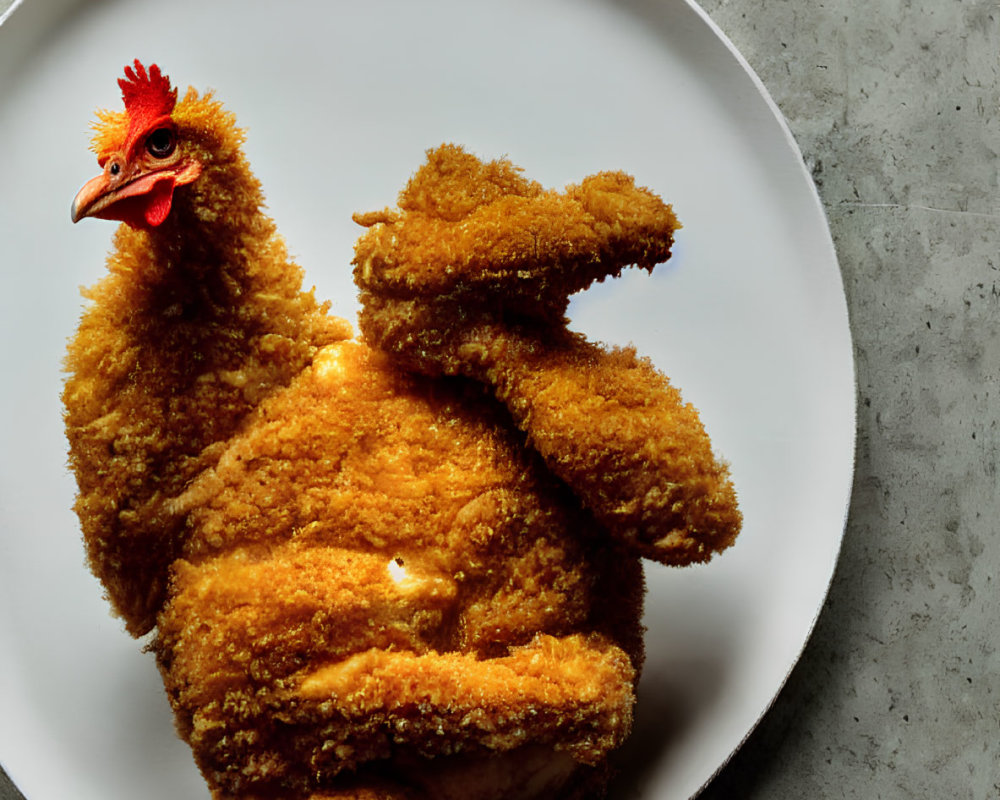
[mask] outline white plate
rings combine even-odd
[[[429,147],[450,139],[488,158],[506,154],[546,185],[561,186],[601,169],[624,168],[673,203],[684,225],[673,262],[650,275],[631,273],[574,300],[573,326],[604,342],[633,342],[666,371],[700,409],[719,450],[731,461],[747,524],[737,546],[709,566],[682,570],[649,567],[648,661],[641,689],[636,738],[624,753],[617,798],[686,798],[699,790],[737,748],[776,696],[811,632],[835,567],[852,478],[855,400],[851,346],[842,286],[825,219],[800,155],[766,92],[733,48],[698,8],[678,0],[615,3],[598,0],[323,3],[154,0],[92,4],[29,0],[0,28],[0,217],[2,361],[0,365],[0,761],[31,800],[169,800],[208,797],[186,749],[176,738],[152,659],[110,618],[97,584],[84,568],[60,418],[61,357],[82,308],[77,288],[100,277],[113,225],[94,221],[70,225],[69,200],[96,169],[87,128],[95,106],[121,107],[115,80],[134,57],[157,62],[179,85],[213,86],[249,132],[248,151],[282,231],[320,296],[334,298],[336,312],[353,318],[356,308],[349,266],[357,230],[349,215],[389,204]]]

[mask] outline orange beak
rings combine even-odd
[[[162,223],[169,213],[175,187],[193,182],[201,174],[201,166],[197,161],[139,173],[126,180],[116,180],[107,171],[86,182],[74,198],[71,209],[71,219],[75,223],[86,217],[123,221],[135,228],[154,227]]]

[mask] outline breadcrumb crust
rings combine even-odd
[[[359,243],[357,275],[366,301],[365,334],[389,353],[352,339],[351,327],[301,287],[302,275],[262,207],[260,188],[240,150],[243,134],[218,101],[189,89],[174,110],[178,146],[203,166],[200,179],[177,190],[170,216],[157,230],[118,229],[104,280],[85,293],[89,302],[66,358],[65,416],[79,515],[91,567],[133,636],[149,632],[180,735],[188,742],[216,800],[372,800],[599,796],[608,780],[607,757],[629,734],[642,657],[642,555],[659,554],[665,540],[691,521],[667,514],[667,536],[647,522],[670,505],[696,506],[717,489],[700,487],[662,502],[641,477],[646,464],[659,473],[663,452],[657,426],[667,424],[674,453],[707,450],[707,441],[694,416],[650,365],[625,352],[609,353],[565,335],[539,351],[528,328],[560,324],[567,290],[612,273],[621,259],[649,268],[668,254],[676,221],[652,195],[617,173],[594,177],[564,196],[544,191],[507,162],[472,162],[454,147],[430,154],[426,174],[449,174],[450,189],[414,180],[400,198],[400,209],[358,217],[372,228]],[[93,142],[99,156],[120,144],[128,119],[104,111]],[[567,212],[574,207],[596,220],[589,228]],[[422,255],[399,259],[389,240]],[[691,475],[712,471],[697,453]],[[702,537],[698,546],[721,550],[721,540]],[[433,374],[412,375],[401,363]]]

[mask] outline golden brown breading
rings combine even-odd
[[[459,148],[446,145],[433,152],[400,195],[399,210],[355,217],[370,228],[356,246],[355,279],[362,291],[361,327],[366,337],[407,367],[430,375],[467,375],[490,386],[555,474],[562,478],[610,531],[641,555],[674,565],[704,561],[733,543],[742,521],[726,465],[717,460],[697,413],[652,365],[629,349],[605,350],[566,330],[563,316],[570,294],[633,263],[646,268],[667,259],[678,224],[671,208],[621,173],[603,173],[557,194],[523,180],[509,161],[482,163]]]
[[[621,172],[605,172],[590,177],[561,194],[524,179],[519,169],[506,160],[483,162],[456,145],[445,145],[427,152],[427,160],[399,194],[398,209],[355,215],[354,220],[370,229],[355,245],[355,279],[367,307],[367,295],[417,301],[395,309],[400,315],[421,314],[420,320],[412,320],[408,333],[422,341],[435,335],[439,326],[430,322],[432,314],[441,318],[437,322],[527,316],[560,326],[570,295],[633,264],[649,270],[670,257],[674,231],[680,227],[672,210],[647,189],[636,187],[633,178]]]
[[[105,279],[96,287],[67,359],[66,424],[89,563],[134,636],[157,628],[152,644],[181,736],[189,743],[216,800],[577,800],[601,794],[608,777],[607,755],[628,736],[642,655],[643,574],[638,554],[722,546],[691,522],[715,514],[714,463],[696,417],[650,367],[630,354],[599,351],[561,330],[567,293],[633,262],[648,268],[667,257],[676,220],[657,198],[617,172],[596,176],[563,195],[542,191],[505,162],[483,165],[452,147],[439,150],[401,198],[401,212],[379,212],[358,248],[367,319],[390,356],[350,337],[350,328],[304,291],[241,150],[243,136],[219,102],[190,90],[179,101],[166,76],[137,62],[121,83],[126,112],[103,114],[94,140],[103,172],[85,185],[73,203],[73,216],[123,219]],[[662,473],[690,462],[679,494],[663,494]],[[422,257],[394,264],[389,239],[396,235]],[[434,374],[428,378],[398,369],[402,355]]]
[[[394,371],[387,357],[351,341],[327,346],[289,387],[266,399],[216,462],[171,503],[173,513],[187,517],[188,536],[181,559],[175,563],[168,601],[159,619],[156,650],[178,724],[211,784],[235,796],[246,784],[263,797],[270,791],[301,792],[337,781],[372,762],[392,762],[396,774],[421,774],[420,759],[458,754],[508,753],[530,745],[569,754],[571,764],[600,765],[630,730],[634,683],[641,660],[640,614],[642,579],[636,559],[619,552],[506,426],[500,408],[461,381],[430,382]],[[520,758],[509,765],[513,781],[524,775]]]
[[[318,347],[353,335],[349,323],[326,314],[327,309],[301,288],[302,271],[290,261],[272,222],[256,210],[263,201],[258,184],[249,173],[239,187],[226,187],[230,202],[231,241],[223,265],[206,266],[203,243],[187,241],[178,232],[194,228],[181,205],[164,226],[165,242],[121,225],[116,234],[106,277],[83,293],[90,302],[66,356],[67,379],[63,393],[66,431],[79,490],[76,505],[91,566],[132,635],[148,633],[165,598],[168,567],[181,551],[185,521],[165,504],[218,457],[218,445],[239,428],[248,413],[267,395],[290,382],[311,360]]]

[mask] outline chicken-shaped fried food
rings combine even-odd
[[[426,375],[463,375],[485,384],[506,407],[551,471],[563,480],[607,529],[633,552],[673,566],[705,561],[732,544],[742,523],[727,465],[717,459],[696,411],[648,360],[638,358],[633,349],[604,349],[567,330],[568,296],[633,264],[648,270],[669,258],[678,222],[671,207],[623,173],[601,173],[559,194],[525,179],[508,160],[483,163],[457,146],[446,145],[428,153],[428,160],[399,194],[398,209],[355,215],[355,220],[369,229],[356,245],[355,280],[361,291],[361,327],[366,339],[407,368]]]
[[[120,220],[105,277],[86,293],[89,302],[68,352],[64,404],[71,463],[79,488],[77,505],[89,562],[130,634],[148,634],[177,722],[216,800],[375,798],[492,800],[599,796],[606,781],[608,755],[629,733],[642,654],[641,613],[643,578],[639,557],[608,535],[563,481],[554,477],[497,400],[469,378],[413,376],[364,343],[301,286],[303,272],[290,261],[241,148],[244,135],[218,100],[191,89],[180,98],[160,69],[135,64],[121,81],[125,110],[100,112],[93,144],[103,172],[80,189],[71,215]]]

